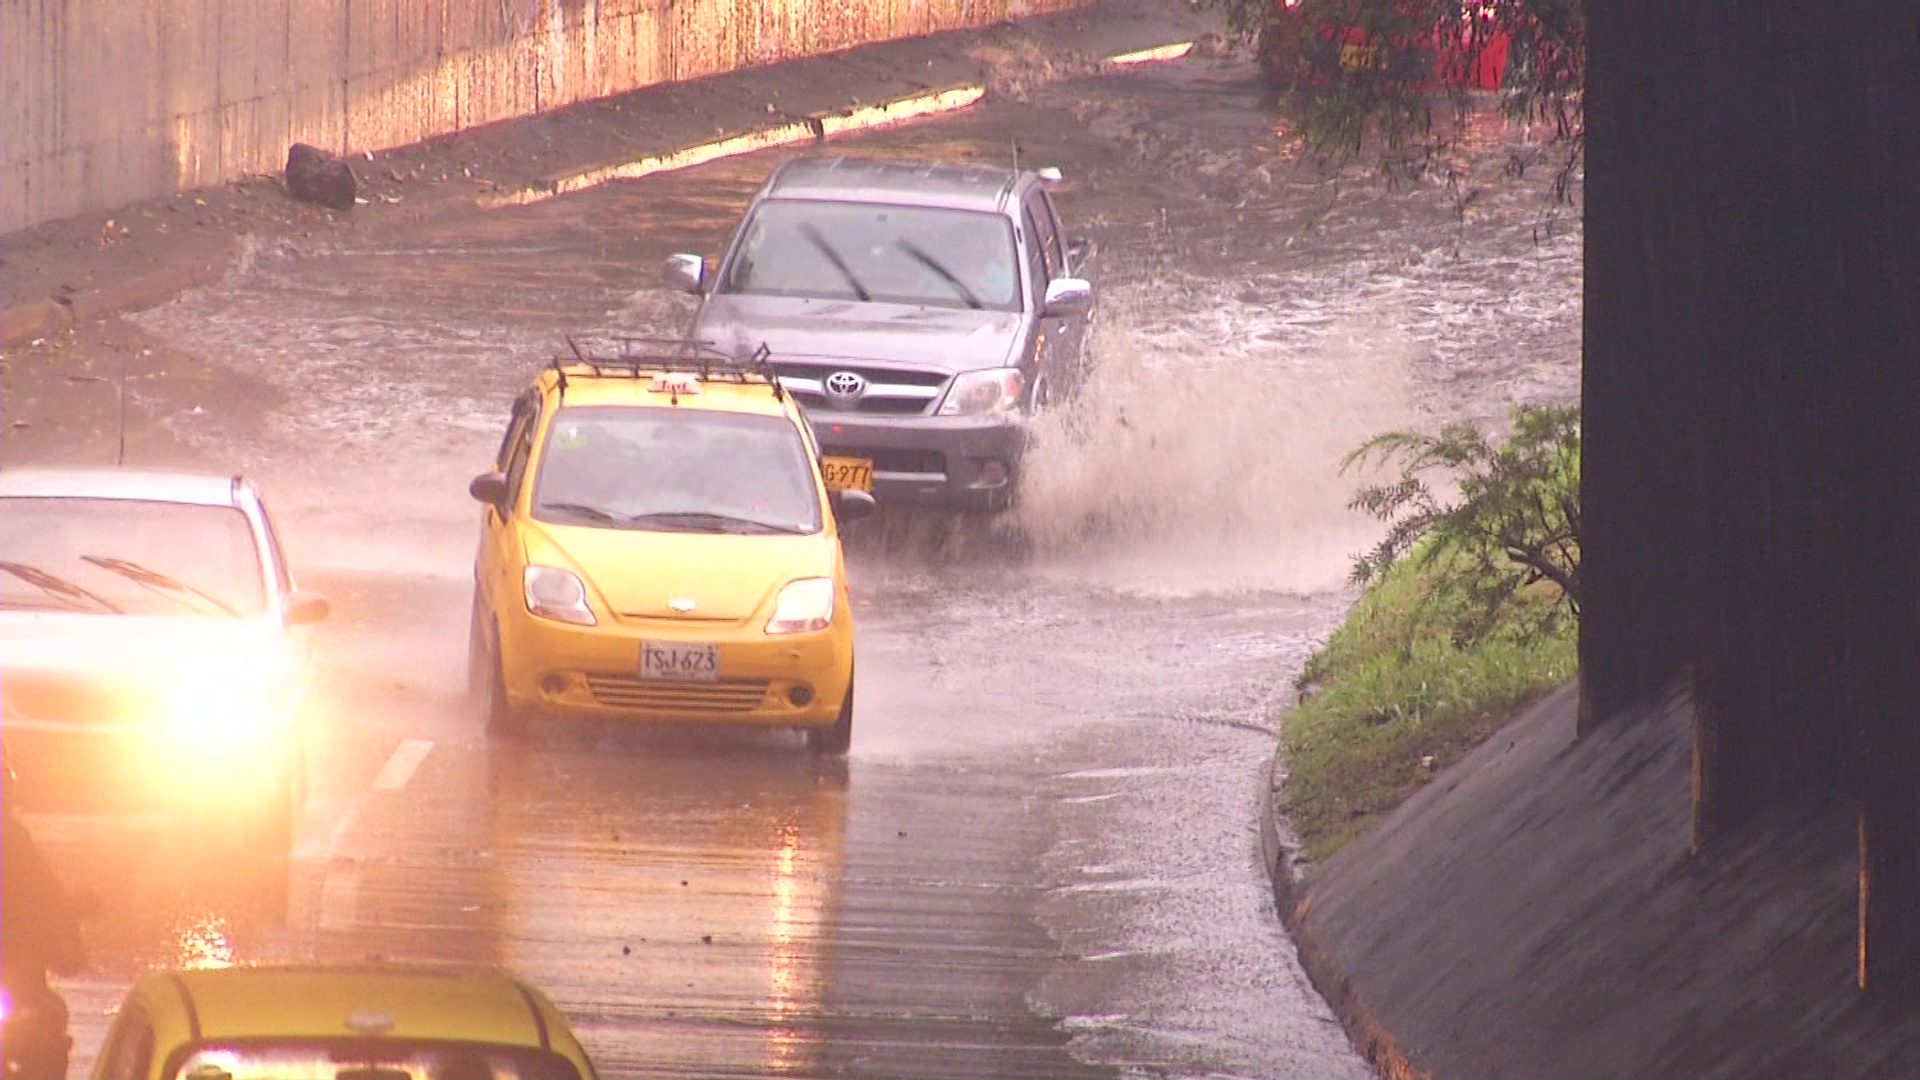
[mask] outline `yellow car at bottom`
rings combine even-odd
[[[202,1080],[272,1077],[281,1080],[427,1080],[431,1078],[595,1078],[595,1067],[560,1013],[541,991],[508,974],[488,969],[284,965],[152,972],[135,982],[123,1000],[94,1064],[95,1078]]]
[[[533,724],[569,716],[638,721],[699,721],[805,730],[815,751],[845,754],[851,739],[854,678],[854,626],[837,520],[873,511],[872,496],[857,487],[829,487],[804,411],[760,360],[744,362],[696,350],[555,362],[516,401],[492,471],[473,479],[469,492],[483,504],[470,635],[470,682],[484,702],[490,733],[511,736]]]

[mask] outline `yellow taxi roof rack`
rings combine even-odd
[[[713,342],[686,338],[617,335],[609,339],[617,345],[617,353],[588,352],[569,334],[565,339],[572,357],[556,356],[548,364],[556,373],[558,394],[564,399],[569,373],[597,377],[621,377],[652,380],[657,376],[668,374],[690,374],[704,381],[722,379],[744,384],[759,381],[769,385],[775,398],[785,400],[785,390],[769,360],[771,353],[764,341],[751,353],[743,357],[715,347]]]

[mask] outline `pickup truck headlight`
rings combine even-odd
[[[955,377],[938,411],[941,416],[969,416],[1008,413],[1017,410],[1026,386],[1025,375],[1018,368],[996,368],[964,372]]]

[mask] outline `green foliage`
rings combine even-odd
[[[1441,549],[1434,557],[1402,560],[1376,579],[1296,681],[1304,698],[1282,718],[1282,754],[1288,771],[1280,800],[1310,859],[1324,859],[1502,726],[1517,710],[1573,676],[1576,669],[1576,622],[1549,586],[1523,588],[1478,634],[1466,639],[1457,632],[1463,621],[1477,617],[1477,604],[1459,571],[1463,556]]]
[[[1359,585],[1377,581],[1418,546],[1422,565],[1446,579],[1471,605],[1452,630],[1454,639],[1467,642],[1482,635],[1520,590],[1547,582],[1576,618],[1580,601],[1580,429],[1577,405],[1528,405],[1514,408],[1512,435],[1496,448],[1473,423],[1445,424],[1437,435],[1398,430],[1373,437],[1347,457],[1342,470],[1378,464],[1398,470],[1388,481],[1361,487],[1350,505],[1388,524],[1387,532],[1371,551],[1356,556],[1351,577]],[[1457,491],[1448,499],[1436,485],[1436,475]]]

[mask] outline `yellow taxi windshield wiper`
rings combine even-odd
[[[583,517],[587,517],[606,524],[620,524],[626,520],[624,517],[606,509],[586,504],[570,502],[541,502],[538,506],[539,510],[557,511]]]
[[[161,572],[122,558],[84,554],[79,557],[84,561],[129,578],[142,585],[162,590],[178,599],[180,593],[192,594],[231,617],[238,617],[240,613],[233,605],[200,589]]]
[[[79,610],[87,609],[74,601],[84,601],[112,614],[125,614],[120,607],[87,589],[61,576],[31,564],[0,560],[0,570],[12,575],[67,603],[69,607]]]
[[[638,515],[630,519],[632,523],[684,528],[697,531],[732,532],[735,526],[745,526],[771,532],[801,534],[806,530],[792,524],[771,522],[718,512],[685,510],[681,511],[661,511]]]

